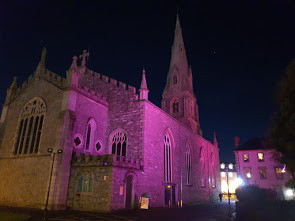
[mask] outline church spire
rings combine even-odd
[[[174,68],[178,69],[179,72],[187,73],[188,69],[188,63],[186,55],[186,52],[183,39],[182,33],[182,29],[180,23],[178,13],[177,15],[175,29],[174,36],[174,40],[171,53],[171,58],[169,72],[170,75]]]
[[[142,78],[140,90],[140,100],[148,100],[148,93],[149,91],[147,85],[146,78],[145,69],[143,68],[142,74]]]
[[[175,118],[183,123],[190,128],[195,132],[201,135],[202,133],[199,122],[198,110],[198,106],[196,102],[196,98],[193,90],[192,75],[192,71],[188,63],[187,57],[182,34],[182,30],[179,19],[179,16],[177,15],[174,35],[174,39],[171,52],[171,57],[169,69],[167,77],[166,85],[162,95],[162,109],[166,112],[171,115]]]

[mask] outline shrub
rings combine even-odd
[[[236,195],[239,201],[244,202],[257,202],[275,200],[276,198],[276,192],[270,189],[263,189],[253,185],[248,185],[250,186],[243,186],[236,189]]]

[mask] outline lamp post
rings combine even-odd
[[[230,214],[228,214],[230,218],[231,216],[231,211],[230,196],[229,183],[229,179],[228,172],[229,174],[228,170],[228,168],[229,170],[228,165],[224,166],[226,167],[227,183],[228,191],[228,203],[229,209],[228,213]]]
[[[57,150],[57,152],[53,152],[53,149],[52,148],[48,148],[47,151],[49,153],[53,153],[52,158],[51,170],[50,173],[49,184],[47,192],[45,207],[45,213],[43,218],[46,220],[47,220],[47,216],[48,206],[49,197],[51,185],[52,176],[54,164],[55,159],[55,155],[58,154],[62,153],[64,151],[60,150]]]

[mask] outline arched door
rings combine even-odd
[[[125,200],[126,204],[125,202],[126,209],[131,209],[132,205],[132,196],[133,180],[133,176],[128,176],[126,180],[126,202]]]

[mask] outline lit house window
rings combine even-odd
[[[251,177],[251,168],[244,168],[244,174],[245,178],[250,179]]]
[[[283,179],[283,171],[281,167],[276,167],[275,170],[277,180],[278,179]]]
[[[46,107],[45,103],[41,98],[35,97],[28,102],[22,109],[19,118],[19,122],[14,149],[14,155],[21,154],[27,154],[38,153],[42,129],[43,125],[44,117],[46,113]]]
[[[261,179],[267,179],[267,173],[266,168],[259,168],[259,174]]]
[[[221,169],[225,169],[225,164],[223,162],[220,166]]]
[[[243,161],[245,162],[249,162],[249,154],[248,153],[244,153],[243,156]]]
[[[228,175],[229,177],[233,177],[233,173],[231,172],[229,172]]]
[[[233,169],[233,164],[229,164],[228,167],[229,169]]]
[[[125,131],[121,130],[117,130],[113,135],[111,139],[112,139],[111,142],[112,154],[115,154],[119,156],[126,156],[127,139],[127,135]]]
[[[262,153],[258,153],[258,161],[264,161],[264,154]]]
[[[221,177],[226,177],[226,173],[225,172],[221,172]]]

